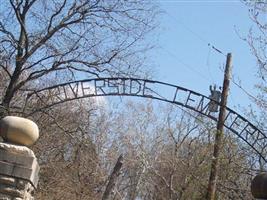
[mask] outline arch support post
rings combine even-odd
[[[266,173],[261,173],[259,174],[252,180],[251,185],[251,192],[253,196],[256,200],[267,200],[267,173],[265,172]]]
[[[8,116],[0,120],[0,135],[5,141],[0,143],[0,199],[7,200],[34,200],[33,194],[37,187],[39,170],[39,165],[33,151],[27,147],[34,143],[38,137],[38,128],[36,129],[37,125],[28,119]]]
[[[37,187],[38,179],[39,166],[37,162],[36,158],[32,150],[31,151],[28,147],[11,144],[4,143],[0,143],[0,199],[5,199],[9,200],[13,199],[20,200],[18,199],[25,200],[33,200],[33,193],[36,187]]]

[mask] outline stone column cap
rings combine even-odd
[[[25,146],[20,145],[16,145],[8,143],[0,143],[0,150],[8,151],[10,153],[22,155],[33,157],[35,157],[35,155],[33,151],[32,150]]]
[[[31,120],[25,118],[14,116],[6,116],[0,120],[0,136],[6,141],[11,143],[20,145],[31,146],[38,140],[39,136],[39,130],[37,125]]]
[[[267,200],[267,174],[266,172],[262,172],[255,176],[251,183],[251,191],[254,198],[261,200]]]

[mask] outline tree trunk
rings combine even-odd
[[[121,154],[118,159],[117,160],[117,161],[109,178],[109,180],[104,193],[102,199],[103,200],[108,200],[112,191],[113,190],[116,183],[118,176],[119,178],[121,168],[122,168],[123,161],[123,157]]]

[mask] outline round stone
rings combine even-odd
[[[7,142],[21,145],[30,146],[34,144],[37,140],[39,136],[39,130],[37,125],[32,121],[28,119],[19,117],[11,116],[7,116],[0,120],[0,135]]]
[[[262,173],[258,174],[252,181],[251,184],[251,191],[254,198],[259,199],[267,199],[267,173]]]

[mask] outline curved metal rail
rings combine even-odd
[[[210,112],[209,107],[211,103],[216,104],[220,107],[220,103],[213,100],[206,96],[194,91],[175,85],[158,81],[144,79],[119,77],[115,78],[100,78],[81,80],[57,85],[29,93],[26,102],[29,105],[31,101],[36,101],[37,98],[42,104],[42,106],[32,112],[37,112],[43,109],[51,107],[51,106],[65,102],[83,98],[102,96],[132,96],[149,98],[167,102],[184,107],[199,113],[215,121],[218,119],[218,113]],[[248,145],[267,163],[267,158],[263,157],[263,152],[266,152],[267,144],[267,136],[254,125],[245,118],[230,108],[226,107],[226,117],[224,121],[224,126],[239,137]],[[46,98],[50,96],[54,98]]]

